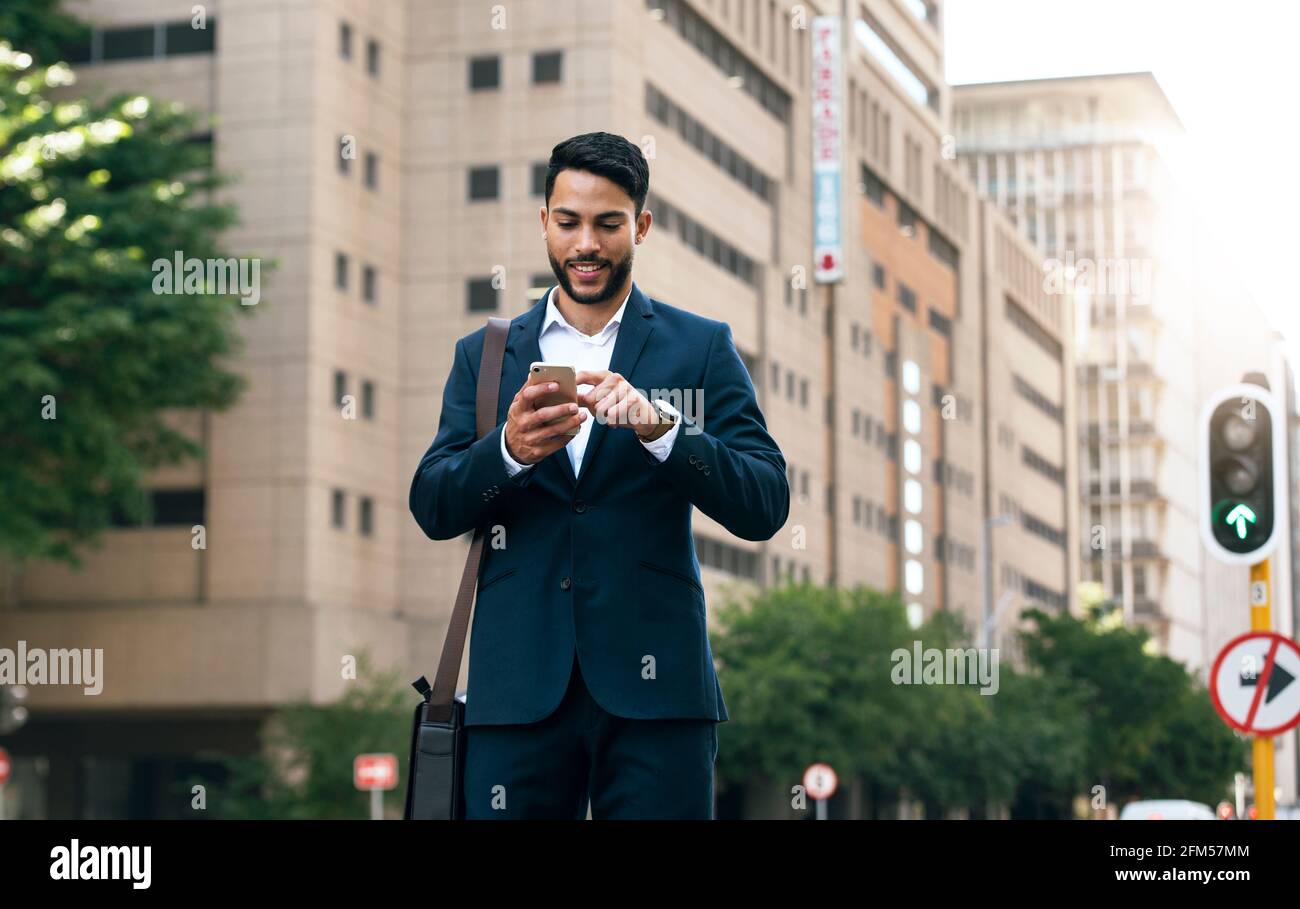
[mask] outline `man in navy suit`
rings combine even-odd
[[[649,299],[631,279],[634,246],[647,238],[653,214],[644,208],[650,172],[640,148],[620,137],[598,131],[556,144],[549,162],[541,224],[557,286],[509,326],[495,430],[476,441],[476,390],[484,327],[457,341],[436,437],[418,465],[410,490],[410,510],[427,537],[445,541],[482,526],[486,530],[469,651],[465,793],[467,818],[585,818],[628,818],[713,818],[717,724],[728,719],[707,635],[705,605],[690,522],[695,507],[744,540],[769,540],[787,521],[790,497],[784,457],[769,432],[728,325]],[[575,366],[578,402],[536,407],[548,383],[528,385],[528,368],[536,360]]]

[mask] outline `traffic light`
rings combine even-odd
[[[1201,526],[1203,539],[1210,552],[1222,561],[1233,564],[1253,564],[1266,558],[1276,543],[1278,519],[1285,513],[1284,435],[1286,427],[1277,423],[1280,412],[1267,386],[1245,383],[1220,390],[1207,401],[1201,416]]]

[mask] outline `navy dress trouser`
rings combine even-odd
[[[609,714],[590,696],[575,656],[570,682],[558,709],[542,720],[529,724],[468,726],[466,732],[465,802],[467,819],[586,819],[589,798],[592,819],[712,819],[714,815],[714,768],[718,751],[717,722],[710,719],[630,719]]]

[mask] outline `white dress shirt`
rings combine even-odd
[[[630,297],[630,291],[618,310],[597,335],[588,335],[573,327],[563,316],[554,302],[558,284],[548,297],[545,317],[539,337],[539,346],[544,363],[570,364],[578,371],[608,370],[621,321]],[[588,416],[579,426],[579,432],[565,446],[576,477],[580,476],[580,470],[594,420],[589,410]],[[681,425],[678,419],[667,432],[654,441],[640,443],[661,462],[668,457]],[[523,465],[514,460],[507,451],[504,430],[501,435],[501,449],[508,475],[513,476],[536,465]],[[577,386],[579,394],[595,386],[585,383]]]

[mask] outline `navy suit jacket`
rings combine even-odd
[[[702,408],[660,392],[684,417],[668,459],[659,463],[630,430],[593,423],[578,478],[564,447],[514,477],[508,476],[499,447],[508,409],[532,362],[543,360],[538,342],[548,296],[510,323],[494,431],[476,441],[475,393],[486,326],[457,341],[436,436],[417,467],[410,490],[409,509],[426,535],[435,540],[453,539],[483,525],[486,532],[471,634],[465,723],[470,726],[538,722],[556,710],[566,691],[576,651],[586,685],[601,708],[623,718],[728,718],[706,631],[706,607],[691,527],[693,506],[745,541],[769,540],[787,521],[790,496],[784,457],[767,429],[747,370],[739,356],[728,325],[650,299],[633,283],[609,366],[649,397],[658,389],[702,390]]]

